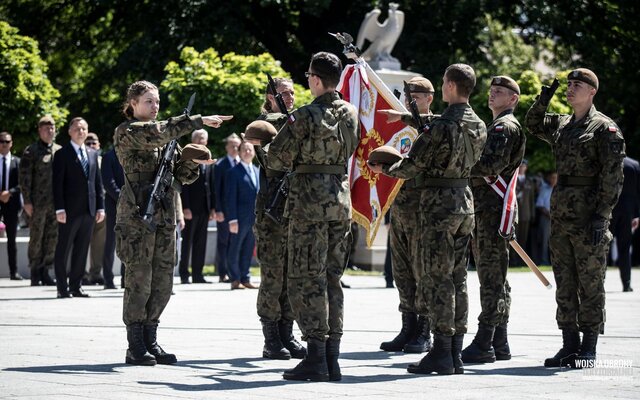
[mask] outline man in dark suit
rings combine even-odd
[[[241,162],[227,172],[225,186],[225,217],[229,224],[230,236],[228,258],[228,271],[231,282],[231,289],[239,289],[243,287],[253,289],[258,288],[250,283],[249,270],[255,244],[255,238],[253,232],[253,226],[255,222],[255,202],[259,187],[259,170],[252,162],[255,155],[253,145],[244,141],[240,146],[240,154]]]
[[[228,265],[227,258],[230,237],[229,230],[228,221],[225,214],[225,204],[224,200],[225,186],[225,180],[228,169],[229,170],[240,162],[238,151],[241,141],[240,137],[236,134],[232,134],[225,139],[226,145],[225,147],[227,154],[215,163],[214,170],[215,204],[216,208],[215,217],[217,229],[217,240],[216,267],[218,271],[220,282],[227,282]]]
[[[83,118],[77,117],[71,120],[69,127],[70,143],[64,146],[55,154],[53,162],[53,180],[54,202],[59,235],[55,253],[55,269],[58,292],[58,298],[72,297],[89,297],[81,287],[94,222],[100,222],[105,218],[101,178],[98,166],[98,153],[88,149],[84,144],[88,131],[88,124]],[[69,274],[69,283],[67,287],[66,261],[70,256],[71,264]]]
[[[103,261],[103,275],[105,280],[104,289],[115,289],[113,272],[113,268],[115,249],[115,228],[117,209],[117,204],[121,189],[124,184],[124,173],[114,149],[110,149],[102,158],[101,177],[105,191],[106,231]],[[121,262],[121,287],[124,287],[124,266]]]
[[[10,280],[23,280],[22,276],[17,271],[16,250],[16,235],[18,220],[18,214],[21,208],[20,192],[18,180],[18,171],[20,160],[18,157],[12,155],[10,151],[12,146],[12,136],[7,132],[0,132],[0,216],[4,222],[7,238],[7,250],[10,275]]]
[[[613,210],[610,230],[616,239],[616,243],[618,254],[618,264],[624,292],[629,292],[633,291],[630,283],[631,277],[631,263],[630,250],[632,235],[632,229],[635,230],[638,226],[638,217],[640,214],[640,165],[637,160],[628,157],[624,157],[623,164],[624,181],[622,190],[617,203]]]
[[[191,256],[192,283],[211,283],[204,279],[202,272],[204,265],[207,240],[207,232],[208,222],[214,218],[215,209],[212,176],[212,166],[200,165],[200,171],[198,179],[190,185],[183,185],[181,196],[185,226],[182,232],[181,256],[179,264],[179,271],[181,279],[181,283],[186,284],[190,283],[188,270],[190,257]],[[208,139],[208,132],[202,128],[192,132],[192,143],[206,146]]]

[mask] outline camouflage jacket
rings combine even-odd
[[[268,167],[267,156],[268,143],[264,142],[261,146],[255,146],[256,158],[260,166],[260,187],[257,196],[255,209],[257,214],[263,212],[265,206],[272,196],[284,174],[284,171],[275,170]],[[258,120],[264,120],[270,123],[279,131],[286,124],[287,118],[285,114],[277,113],[269,113],[258,116]]]
[[[623,161],[625,154],[625,145],[622,133],[616,124],[607,116],[599,112],[592,106],[586,116],[577,122],[573,115],[566,115],[546,113],[546,107],[536,101],[526,115],[525,124],[530,133],[551,145],[559,176],[586,177],[594,177],[598,183],[593,186],[562,186],[560,177],[559,185],[554,188],[551,200],[551,212],[553,217],[569,221],[573,220],[581,224],[587,223],[589,219],[594,213],[608,219],[616,203],[623,184]]]
[[[338,92],[330,92],[317,97],[311,104],[301,107],[292,113],[287,124],[283,127],[270,145],[266,155],[269,168],[280,170],[290,170],[294,172],[289,176],[289,192],[284,217],[315,221],[328,221],[347,220],[351,218],[351,203],[347,169],[348,160],[355,150],[358,143],[357,131],[358,127],[357,112],[351,104],[340,99]],[[342,173],[302,173],[295,170],[315,166],[333,166],[338,169],[344,168]]]
[[[125,183],[118,201],[116,225],[131,225],[140,223],[140,208],[145,206],[151,189],[159,161],[162,156],[162,147],[172,140],[191,133],[193,130],[202,128],[202,121],[199,115],[188,117],[184,115],[164,121],[139,122],[134,120],[124,122],[115,129],[114,138],[114,147],[125,174]],[[174,199],[175,189],[171,188],[167,195],[167,200],[157,207],[154,217],[154,222],[158,225],[176,225],[176,213]],[[198,178],[199,172],[198,164],[189,160],[174,162],[173,172],[175,180],[182,184],[191,184]]]
[[[24,202],[24,204],[32,204],[35,208],[44,207],[48,207],[53,209],[52,166],[53,154],[62,147],[57,144],[48,145],[40,140],[27,147],[22,156],[19,168],[19,183]]]
[[[471,171],[472,181],[472,187],[476,212],[485,209],[501,212],[503,200],[485,181],[483,177],[495,177],[499,174],[508,184],[524,159],[526,139],[522,127],[513,114],[513,110],[509,109],[497,116],[487,128],[487,140],[482,155]]]
[[[439,118],[434,119],[426,131],[418,136],[407,156],[391,166],[383,166],[384,173],[390,176],[405,179],[416,177],[422,171],[425,178],[447,178],[452,179],[469,178],[471,169],[481,155],[487,136],[485,125],[474,112],[469,104],[462,103],[450,105]],[[430,187],[422,191],[421,202],[421,208],[433,213],[472,214],[474,210],[471,190],[468,186],[459,188]]]

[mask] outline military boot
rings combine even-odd
[[[510,349],[507,337],[507,323],[503,323],[495,327],[494,335],[492,343],[495,353],[496,360],[510,360],[511,356]]]
[[[404,347],[411,339],[414,335],[417,327],[417,317],[415,313],[409,312],[402,312],[402,327],[400,332],[393,340],[381,343],[380,349],[384,351],[403,351]]]
[[[421,353],[429,351],[431,344],[430,326],[428,318],[424,316],[420,316],[419,315],[415,332],[411,340],[402,348],[405,353]]]
[[[479,323],[476,335],[471,344],[462,351],[462,361],[465,363],[493,363],[496,359],[495,352],[492,344],[495,327],[484,323]]]
[[[452,337],[452,354],[454,369],[454,374],[464,374],[464,366],[461,353],[462,352],[463,344],[464,334],[457,334]]]
[[[49,270],[48,266],[43,266],[45,267],[41,267],[40,274],[40,279],[42,283],[42,285],[47,286],[56,286],[56,284],[55,280],[51,278],[49,274]]]
[[[567,366],[574,368],[577,355],[580,350],[580,337],[579,332],[575,330],[564,329],[562,330],[563,344],[562,348],[558,351],[554,357],[545,359],[544,367],[562,367]]]
[[[576,358],[575,363],[576,368],[593,368],[595,363],[596,357],[596,348],[598,337],[598,332],[584,332],[583,335],[582,342],[579,353]]]
[[[155,357],[148,352],[144,340],[143,325],[140,323],[127,325],[127,334],[128,348],[126,354],[126,363],[136,365],[146,365],[151,366],[156,365],[157,362]]]
[[[295,368],[284,371],[283,378],[287,380],[310,381],[329,381],[329,375],[326,356],[326,347],[325,342],[317,339],[308,339],[308,348],[307,355]]]
[[[326,343],[326,352],[327,364],[329,376],[329,381],[340,381],[342,378],[340,367],[338,361],[340,350],[340,339],[328,339]]]
[[[177,363],[177,359],[174,354],[166,353],[162,348],[157,342],[157,332],[158,324],[152,324],[150,325],[144,325],[144,343],[149,353],[154,356],[158,364],[173,364]]]
[[[305,347],[299,342],[295,338],[293,334],[293,320],[288,320],[282,319],[278,321],[279,338],[282,342],[283,346],[289,351],[291,358],[299,359],[303,359],[307,355],[307,351]]]
[[[265,340],[263,350],[263,358],[287,360],[291,358],[291,353],[284,347],[279,334],[278,324],[277,321],[262,321],[262,329]]]
[[[31,266],[30,269],[30,276],[31,286],[40,286],[40,267],[36,266]]]
[[[450,375],[454,373],[454,364],[452,354],[452,336],[447,336],[436,333],[434,336],[433,346],[424,358],[417,364],[410,364],[407,369],[408,372],[418,374],[429,374],[434,373],[445,375]]]

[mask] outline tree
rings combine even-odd
[[[0,96],[3,100],[0,104],[0,119],[2,123],[1,130],[5,130],[13,134],[15,145],[15,151],[20,152],[33,138],[27,134],[34,132],[39,118],[46,114],[51,114],[56,121],[62,122],[68,114],[67,109],[58,106],[60,94],[52,85],[47,75],[48,66],[41,58],[37,42],[30,38],[20,35],[18,29],[11,26],[4,21],[0,21]]]

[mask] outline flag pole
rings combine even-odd
[[[552,289],[553,285],[549,282],[536,265],[533,261],[519,244],[516,240],[510,240],[509,242],[511,246],[518,254],[530,269],[537,277],[541,282],[548,289]]]

